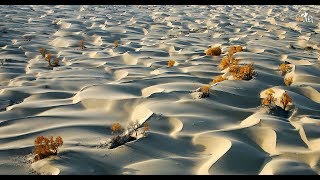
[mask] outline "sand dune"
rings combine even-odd
[[[244,174],[269,175],[292,174],[319,174],[320,146],[320,69],[319,6],[188,6],[139,6],[87,6],[22,6],[1,6],[0,43],[0,174],[50,174],[55,175],[84,174],[182,174],[187,175]],[[113,136],[110,126],[117,121],[124,127],[135,121],[142,123],[149,122],[150,131],[144,136],[113,149],[106,148],[100,145]],[[244,50],[234,54],[240,65],[253,63],[257,75],[250,80],[235,80],[229,68],[223,70],[219,68],[220,61],[228,52],[231,45],[241,45]],[[61,136],[64,142],[56,155],[32,163],[32,154],[35,139],[39,136]],[[262,98],[266,98],[270,88],[274,91],[274,106],[283,107],[281,97],[285,91],[292,99],[285,111],[273,111],[261,104]],[[209,97],[199,99],[191,93],[202,86],[210,83],[219,74],[228,79],[209,86]],[[52,54],[52,60],[59,58],[59,66],[51,67],[39,51],[41,47]],[[213,46],[221,46],[222,52],[220,56],[207,56],[204,51]],[[306,11],[313,16],[313,22],[296,21],[296,16]],[[283,76],[278,66],[286,62],[290,70]],[[285,85],[284,78],[292,78],[292,85]],[[168,60],[175,60],[173,67],[168,67]]]

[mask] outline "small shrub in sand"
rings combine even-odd
[[[228,53],[228,54],[221,59],[219,66],[221,70],[223,70],[231,66],[232,65],[237,65],[239,61],[240,60],[235,59],[234,56]]]
[[[147,131],[150,131],[150,127],[148,122],[144,122],[146,123],[143,123],[143,134],[145,135]]]
[[[219,47],[221,46],[216,46],[218,47],[212,47],[206,50],[205,54],[207,55],[216,56],[220,56],[222,52],[221,48]]]
[[[211,84],[213,84],[224,81],[225,80],[227,79],[225,78],[221,75],[218,75],[220,76],[216,76],[212,81]]]
[[[113,123],[111,129],[113,132],[117,132],[117,134],[109,139],[105,144],[100,144],[101,147],[106,146],[110,149],[112,149],[134,140],[139,139],[137,138],[142,137],[146,135],[146,132],[150,130],[150,128],[149,123],[145,122],[142,124],[141,124],[137,121],[130,121],[126,129],[122,128],[122,126],[118,123]],[[139,134],[137,133],[141,133],[143,136],[138,136]],[[161,117],[161,115],[157,117]],[[142,129],[142,131],[139,130]],[[121,132],[121,134],[118,133]]]
[[[284,78],[284,83],[288,86],[290,86],[291,85],[293,81],[293,77],[287,77],[289,78]]]
[[[46,54],[45,59],[46,61],[50,62],[52,57],[52,55],[53,54],[50,53]]]
[[[276,98],[274,98],[274,93],[275,93],[271,88],[269,89],[264,93],[267,95],[266,97],[262,99],[261,104],[265,106],[272,107],[276,106],[275,105]]]
[[[289,63],[283,63],[279,65],[279,68],[282,73],[282,76],[284,76],[284,75],[292,70],[292,67],[290,67]]]
[[[56,58],[53,62],[52,64],[51,61],[49,61],[49,65],[52,67],[56,67],[60,65],[59,64],[60,59],[58,58]]]
[[[84,40],[80,40],[79,45],[82,50],[85,49],[84,42]]]
[[[120,123],[113,123],[111,127],[112,132],[117,134],[122,132],[123,130],[123,129]]]
[[[200,98],[204,98],[209,96],[209,91],[211,87],[210,85],[205,85],[201,87],[202,97]]]
[[[168,66],[169,67],[173,67],[175,63],[175,61],[173,60],[169,60],[168,63],[167,67]]]
[[[115,48],[119,46],[119,45],[118,41],[114,41],[114,46]]]
[[[254,72],[254,68],[253,64],[250,64],[246,65],[238,66],[240,65],[234,65],[230,67],[229,71],[232,75],[235,80],[249,80],[253,78],[256,74],[255,70]]]
[[[243,51],[243,50],[242,46],[230,46],[229,52],[228,53],[232,55],[233,54],[237,52],[239,52]]]
[[[63,145],[63,140],[59,135],[54,141],[54,138],[52,136],[48,138],[47,138],[43,136],[40,136],[36,138],[34,142],[35,147],[33,152],[34,154],[34,162],[48,157],[53,155],[57,155],[58,153],[58,148]]]
[[[44,48],[39,48],[39,51],[43,58],[45,58],[46,54],[46,49]]]
[[[282,96],[280,100],[280,102],[282,106],[283,109],[286,110],[286,106],[287,107],[289,103],[292,103],[292,99],[291,98],[287,93],[286,91],[285,91]]]

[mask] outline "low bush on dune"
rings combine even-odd
[[[201,87],[201,92],[203,93],[202,98],[208,97],[209,95],[209,91],[211,87],[210,85],[205,85]]]
[[[229,71],[232,75],[235,80],[249,80],[253,78],[256,74],[255,70],[254,72],[254,68],[253,64],[249,64],[247,65],[234,65],[230,67]]]
[[[33,152],[34,156],[34,162],[48,157],[53,155],[57,155],[58,153],[58,148],[62,146],[63,144],[63,140],[59,135],[55,140],[52,136],[48,138],[43,136],[40,136],[35,139],[34,144],[35,147]]]
[[[213,84],[224,81],[225,80],[227,79],[221,75],[220,75],[218,76],[217,76],[212,80],[211,84]]]
[[[237,65],[239,61],[240,60],[235,59],[233,55],[228,53],[228,54],[221,59],[219,66],[221,70],[223,70],[233,65]]]
[[[211,87],[211,85],[209,84],[207,85],[203,85],[203,86],[198,88],[191,92],[191,96],[196,99],[199,99],[209,97],[209,93],[210,95],[209,91]]]
[[[292,104],[292,100],[290,96],[288,95],[286,91],[282,94],[280,101],[281,104],[283,109],[286,110],[286,109],[290,103],[291,104]]]
[[[243,47],[239,45],[240,46],[232,46],[234,45],[230,46],[229,52],[227,52],[231,55],[235,54],[234,53],[243,51]]]
[[[288,95],[286,91],[279,97],[279,100],[276,100],[278,99],[274,97],[275,93],[273,90],[274,89],[268,89],[265,93],[266,97],[261,100],[261,104],[264,106],[268,107],[270,111],[269,112],[274,115],[282,117],[288,117],[290,113],[289,109],[288,111],[288,107],[291,103],[292,105],[292,100],[290,96]]]
[[[49,62],[51,61],[52,55],[50,52],[45,55],[45,60]]]
[[[284,83],[288,86],[290,86],[291,85],[293,81],[293,77],[287,77],[289,78],[284,78]]]
[[[82,50],[86,48],[84,45],[84,40],[80,40],[79,45],[79,46]]]
[[[114,41],[114,46],[115,48],[119,46],[119,42],[118,41]]]
[[[169,60],[167,66],[169,67],[173,67],[175,63],[175,61],[173,60]]]
[[[43,58],[45,58],[45,56],[47,52],[45,48],[39,48],[39,51]]]
[[[291,71],[292,69],[292,68],[289,64],[291,63],[288,62],[286,62],[279,65],[279,69],[281,72],[283,77],[286,73],[287,73]]]
[[[270,108],[275,107],[275,104],[276,98],[274,98],[274,93],[276,93],[272,90],[274,89],[268,89],[265,93],[267,96],[266,97],[262,99],[261,104],[265,106],[268,106]]]
[[[150,128],[149,123],[145,122],[142,124],[141,124],[137,121],[131,121],[128,125],[126,129],[122,127],[120,123],[113,123],[111,127],[112,133],[116,135],[112,136],[106,144],[109,149],[112,149],[134,140],[138,139],[139,135],[146,136],[147,131],[150,131]],[[103,146],[105,145],[100,145]]]
[[[206,50],[205,53],[207,55],[216,56],[220,56],[222,52],[221,48],[219,47],[221,46],[214,46],[216,47],[212,47]]]
[[[59,66],[59,63],[60,59],[58,58],[54,58],[56,59],[52,62],[51,63],[52,55],[50,52],[45,55],[45,59],[48,63],[50,67],[55,67]]]

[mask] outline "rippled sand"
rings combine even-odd
[[[0,174],[211,174],[319,174],[320,142],[320,68],[319,64],[320,36],[320,6],[99,6],[75,6],[0,6],[0,48]],[[236,53],[235,57],[240,60],[240,64],[253,63],[257,74],[254,79],[247,81],[226,80],[211,87],[209,98],[194,99],[189,92],[210,82],[214,76],[223,74],[219,68],[219,62],[231,45],[242,45],[246,51]],[[148,121],[151,129],[147,136],[114,149],[98,148],[100,142],[113,136],[110,129],[111,123],[118,122],[124,125],[135,120]],[[278,93],[285,91],[292,97],[294,107],[287,116],[271,115],[261,104],[262,92],[271,87]],[[65,140],[57,155],[31,164],[29,160],[34,146],[34,138],[41,136],[60,136]],[[61,59],[60,66],[51,69],[38,51],[39,47],[46,48],[53,56]],[[291,86],[285,85],[278,66],[285,61],[290,62],[294,70],[284,76],[294,78]],[[206,56],[204,51],[214,44],[221,44],[223,55],[216,57]],[[295,21],[296,15],[307,12],[313,15],[313,23]],[[169,59],[177,61],[173,67],[166,67]],[[84,40],[85,50],[79,47],[79,40]],[[119,46],[115,48],[114,41],[119,41]],[[154,118],[161,114],[161,118]]]

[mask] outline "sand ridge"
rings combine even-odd
[[[1,6],[2,17],[0,27],[0,174],[157,174],[199,174],[204,175],[229,174],[319,174],[320,110],[320,39],[319,6],[199,6],[189,5],[183,6],[123,5],[109,6],[39,6]],[[151,128],[147,136],[136,140],[114,149],[99,148],[99,144],[112,136],[111,123],[118,122],[125,126],[131,121],[148,122]],[[219,70],[219,62],[232,45],[242,45],[244,51],[233,54],[241,65],[253,63],[257,75],[251,80],[233,80],[227,70]],[[34,139],[39,136],[61,136],[65,141],[58,154],[34,163],[30,162]],[[288,114],[273,114],[265,107],[261,106],[261,100],[269,88],[274,89],[277,103],[281,107],[280,97],[286,91],[293,101]],[[229,78],[210,87],[208,98],[196,99],[190,93],[196,89],[211,82],[213,77],[220,75]],[[50,67],[38,51],[41,47],[52,53],[53,58],[60,58],[60,66]],[[295,17],[305,11],[313,15],[314,23],[296,21]],[[217,44],[222,50],[221,56],[205,56],[205,50]],[[290,63],[291,71],[282,76],[278,66],[283,62]],[[291,86],[285,86],[284,79],[293,77]],[[167,67],[169,59],[175,61],[174,67]],[[82,39],[85,47],[79,47]]]

